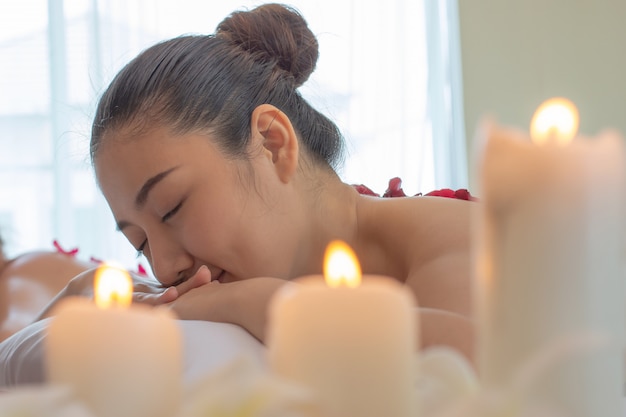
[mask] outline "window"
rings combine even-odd
[[[118,70],[141,50],[160,40],[186,33],[212,33],[219,22],[232,10],[253,7],[259,2],[224,0],[217,2],[182,0],[25,0],[0,4],[0,55],[4,64],[0,69],[0,211],[0,229],[6,241],[9,256],[30,249],[49,248],[56,237],[66,248],[80,247],[80,255],[116,260],[127,265],[135,263],[133,249],[115,228],[112,217],[95,184],[88,157],[90,125],[97,98]],[[389,178],[399,176],[408,195],[437,188],[466,186],[464,137],[458,105],[459,77],[454,0],[427,1],[399,0],[380,2],[313,0],[294,0],[289,3],[301,11],[320,42],[320,61],[311,79],[300,89],[306,98],[338,124],[347,139],[349,156],[341,175],[345,182],[365,184],[377,192],[385,192]]]

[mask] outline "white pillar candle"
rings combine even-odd
[[[533,143],[526,133],[490,124],[484,131],[481,167],[482,202],[480,227],[476,234],[478,241],[476,289],[476,305],[479,322],[478,363],[481,378],[486,384],[501,388],[511,382],[529,360],[570,338],[597,336],[606,343],[591,352],[573,352],[574,343],[567,343],[562,351],[542,366],[542,375],[531,390],[529,401],[561,408],[563,415],[578,417],[622,415],[622,362],[621,351],[624,314],[622,289],[625,173],[624,140],[614,132],[604,132],[594,139],[577,137],[567,143],[564,139],[576,133],[563,133],[554,119],[544,126],[545,121],[561,113],[550,107],[546,113],[537,113],[531,130],[540,143]]]
[[[315,395],[326,417],[344,417],[348,416],[371,417],[391,416],[398,417],[416,417],[415,399],[416,321],[416,304],[411,292],[397,280],[380,276],[364,276],[362,282],[358,261],[348,246],[336,241],[328,250],[325,271],[328,284],[319,276],[304,277],[280,290],[271,302],[267,343],[270,367],[274,372],[307,388]],[[347,256],[351,258],[345,265],[349,272],[335,262]]]
[[[132,295],[132,284],[126,271],[105,265],[98,270],[95,288],[95,302],[86,298],[71,297],[62,302],[50,324],[46,338],[46,366],[48,382],[54,384],[65,384],[73,387],[78,397],[86,403],[98,417],[117,417],[122,416],[145,417],[172,417],[180,407],[182,378],[181,337],[173,316],[168,310],[138,305],[129,306]]]

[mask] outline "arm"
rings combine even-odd
[[[408,273],[405,283],[415,294],[420,309],[420,346],[424,348],[437,345],[443,345],[456,349],[466,357],[470,362],[474,362],[475,326],[473,319],[472,292],[472,263],[470,244],[470,222],[475,203],[441,198],[435,198],[427,200],[421,200],[422,204],[419,219],[428,218],[428,222],[422,221],[417,222],[417,231],[409,241],[406,257],[409,261]],[[424,244],[426,238],[428,245]]]
[[[473,363],[474,355],[475,332],[471,309],[471,288],[469,256],[466,252],[459,251],[438,258],[426,264],[413,275],[407,279],[406,285],[410,286],[416,296],[419,305],[420,319],[420,346],[424,348],[437,345],[445,345],[457,350]]]
[[[130,273],[133,283],[133,302],[151,305],[158,305],[171,302],[177,298],[179,294],[192,288],[204,284],[200,278],[189,281],[177,287],[164,288],[159,282],[151,278]],[[85,271],[77,275],[69,281],[67,285],[52,299],[40,313],[35,322],[54,315],[54,309],[59,302],[64,298],[70,296],[79,296],[93,298],[93,284],[97,267]]]
[[[265,342],[268,306],[273,295],[281,286],[292,284],[288,281],[274,278],[254,278],[246,280],[222,284],[218,282],[213,282],[189,291],[171,304],[171,308],[175,311],[179,318],[187,320],[204,320],[231,323],[241,326],[261,342]],[[425,348],[437,345],[445,345],[456,349],[471,361],[473,361],[474,340],[474,330],[472,321],[462,315],[439,309],[427,308],[419,308],[419,314],[417,334],[419,334],[419,348]]]
[[[179,318],[186,320],[204,320],[236,324],[242,327],[260,341],[264,343],[267,321],[267,313],[271,298],[278,289],[289,282],[278,278],[262,277],[227,283],[221,283],[214,281],[202,286],[192,289],[180,296],[170,305]]]
[[[475,329],[473,321],[462,315],[443,310],[424,308],[420,308],[419,311],[420,316],[418,322],[420,327],[419,332],[419,347],[422,349],[434,346],[442,345],[450,347],[458,351],[467,358],[469,362],[475,364],[474,348],[475,338]]]

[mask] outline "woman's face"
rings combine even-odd
[[[272,166],[272,157],[265,152],[256,151],[248,161],[225,157],[206,135],[190,134],[174,137],[165,128],[157,128],[142,137],[125,140],[106,136],[94,161],[97,179],[119,228],[135,248],[142,251],[149,261],[158,280],[166,286],[178,284],[191,276],[203,264],[210,269],[213,278],[225,282],[260,276],[288,277],[290,270],[288,248],[293,247],[295,233],[285,226],[285,216],[288,212],[289,191],[287,186],[278,179]]]

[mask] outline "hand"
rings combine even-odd
[[[170,304],[171,308],[181,320],[201,320],[236,324],[244,328],[259,340],[264,341],[267,318],[267,309],[274,293],[281,287],[289,282],[278,278],[261,277],[226,283],[221,283],[217,281],[209,282],[190,289]]]
[[[142,304],[155,305],[170,303],[183,294],[194,288],[201,286],[211,281],[211,276],[210,272],[206,266],[202,266],[198,270],[190,279],[176,286],[169,287],[165,287],[155,279],[144,275],[139,275],[129,271],[133,284],[133,302]],[[80,274],[70,281],[66,295],[78,295],[82,296],[93,297],[93,286],[96,268],[94,268]]]
[[[192,277],[178,285],[174,287],[169,287],[168,290],[173,289],[172,294],[175,297],[166,302],[170,302],[188,292],[191,290],[207,284],[211,283],[211,273],[209,269],[203,264],[195,273]]]
[[[164,304],[173,301],[177,295],[174,287],[170,288],[164,288],[159,282],[152,278],[129,272],[131,278],[133,283],[133,302],[135,302],[152,305]],[[59,298],[70,296],[79,296],[92,298],[94,293],[94,281],[96,272],[98,268],[91,268],[74,277],[62,291]]]
[[[196,288],[210,281],[211,277],[210,273],[206,267],[201,267],[194,276],[185,282],[175,287],[170,287],[166,288],[156,280],[152,278],[130,272],[129,273],[133,282],[133,302],[155,306],[170,303],[175,300],[178,296],[185,293],[191,289]],[[93,298],[96,267],[87,270],[75,276],[68,283],[51,301],[39,314],[36,321],[51,316],[55,307],[61,299],[70,296],[80,296],[89,298]]]

